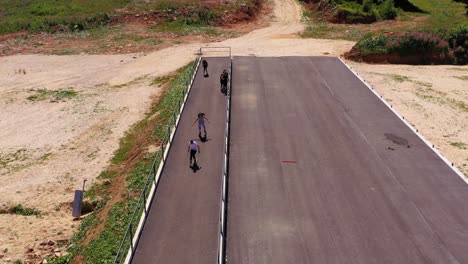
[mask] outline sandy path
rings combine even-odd
[[[264,56],[323,55],[338,56],[349,50],[355,43],[347,41],[302,39],[297,35],[303,30],[301,7],[293,0],[275,0],[274,15],[269,26],[259,29],[240,37],[216,43],[199,43],[176,46],[145,55],[111,55],[47,56],[39,55],[0,57],[0,168],[1,192],[0,206],[7,207],[17,204],[38,208],[44,214],[41,218],[5,215],[0,215],[0,255],[13,260],[26,257],[25,248],[46,239],[68,239],[78,226],[78,222],[73,222],[69,210],[61,205],[73,200],[73,190],[80,187],[82,178],[95,179],[106,166],[118,146],[118,140],[131,125],[141,119],[150,102],[150,96],[158,93],[158,88],[148,86],[148,79],[118,88],[111,86],[125,84],[142,77],[166,75],[192,60],[200,46],[231,46],[234,55],[253,56]],[[468,67],[438,66],[414,67],[408,66],[353,64],[355,69],[365,77],[376,89],[393,102],[395,107],[429,139],[442,149],[443,153],[461,167],[468,162],[468,150],[449,145],[454,142],[468,143],[468,114],[456,102],[468,103],[467,81],[455,78],[468,75]],[[72,89],[79,93],[76,97],[57,102],[43,101],[33,102],[26,99],[42,87],[49,90]],[[421,90],[430,94],[434,97],[421,96]],[[391,73],[407,77],[402,81]],[[26,74],[16,72],[25,68]],[[441,100],[433,99],[437,96],[445,98]]]

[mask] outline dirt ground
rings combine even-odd
[[[242,36],[212,43],[193,42],[189,44],[176,45],[147,54],[141,53],[121,55],[75,55],[71,56],[23,55],[0,57],[0,156],[0,209],[7,209],[17,204],[38,209],[42,212],[41,217],[0,214],[0,261],[24,259],[33,251],[42,254],[38,246],[41,242],[51,240],[56,243],[70,238],[80,224],[72,219],[69,203],[73,200],[73,191],[80,188],[84,177],[90,185],[107,165],[118,145],[119,140],[130,126],[143,117],[150,104],[151,96],[158,94],[159,88],[149,85],[151,78],[165,75],[183,66],[195,58],[197,50],[202,46],[230,46],[234,56],[339,56],[350,50],[355,42],[319,39],[303,39],[298,36],[304,29],[301,7],[293,0],[274,0],[273,15],[264,18],[267,25]],[[350,62],[355,69],[427,138],[464,172],[468,172],[468,128],[468,66],[442,66],[368,65]],[[60,91],[75,91],[70,95],[59,97]],[[204,55],[227,55],[219,53],[209,52]]]

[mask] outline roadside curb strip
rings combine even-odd
[[[230,128],[231,99],[232,79],[232,57],[230,57],[229,72],[229,78],[228,82],[227,93],[226,116],[224,142],[224,149],[223,153],[224,157],[223,167],[221,176],[222,178],[221,194],[220,201],[220,211],[218,229],[218,247],[217,249],[218,253],[217,264],[224,264],[226,260],[225,257],[226,228],[227,218],[226,220],[227,210],[227,197],[229,166],[229,150]]]

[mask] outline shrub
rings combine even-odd
[[[388,41],[388,40],[387,36],[383,35],[371,36],[373,35],[367,35],[361,40],[357,43],[357,45],[361,51],[362,54],[365,55],[372,53],[388,53],[387,45]]]
[[[328,3],[336,6],[336,16],[335,21],[343,23],[370,23],[374,22],[378,20],[389,19],[394,19],[397,15],[397,10],[395,6],[394,0],[361,0],[351,1],[329,0]]]
[[[379,5],[377,9],[379,13],[379,17],[382,19],[394,19],[397,15],[397,10],[395,7],[394,1],[392,0],[384,0],[381,5]]]
[[[455,48],[460,46],[466,49],[468,49],[468,26],[462,27],[464,26],[459,26],[449,32],[449,44],[451,48]]]
[[[431,63],[468,64],[468,26],[462,26],[451,30],[441,30],[433,32],[429,31],[417,31],[400,34],[382,35],[384,34],[374,35],[367,35],[357,43],[353,50],[354,57],[357,51],[360,56],[366,56],[371,54],[390,55],[395,55],[402,59],[399,61],[405,61],[415,63],[422,63],[426,64]]]
[[[417,31],[415,32],[409,32],[397,38],[393,38],[393,42],[389,44],[391,45],[388,51],[392,53],[397,53],[401,55],[422,54],[433,54],[444,53],[444,54],[448,52],[448,43],[440,37],[440,36],[430,32],[421,32]]]

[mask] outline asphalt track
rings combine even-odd
[[[217,257],[218,229],[218,223],[220,208],[219,199],[220,195],[226,113],[226,97],[219,92],[219,77],[223,69],[228,69],[230,62],[228,58],[207,58],[209,77],[204,79],[202,66],[200,65],[173,141],[158,187],[132,263],[215,263]],[[194,173],[189,167],[189,154],[187,150],[190,138],[197,140],[201,148],[201,153],[196,155],[201,169]],[[204,112],[211,123],[206,123],[208,137],[208,141],[204,143],[198,141],[198,131],[197,124],[191,125],[199,112]]]
[[[271,58],[237,57],[233,60],[232,100],[227,227],[227,264],[346,263],[468,263],[468,185],[457,175],[362,83],[336,58],[324,57],[291,57]]]

